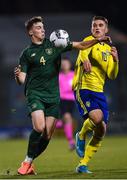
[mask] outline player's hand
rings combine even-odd
[[[105,36],[98,38],[98,41],[101,42],[106,42],[112,44],[112,41],[110,36]]]
[[[19,75],[21,71],[21,65],[18,65],[18,66],[14,68],[14,73],[15,77],[19,77]]]
[[[90,73],[91,72],[91,68],[92,68],[91,64],[89,60],[85,60],[83,63],[83,66],[86,73]]]
[[[118,53],[116,47],[112,46],[111,49],[111,54],[113,57],[113,59],[115,62],[119,62]]]

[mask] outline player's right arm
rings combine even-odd
[[[25,83],[27,73],[28,67],[27,52],[27,50],[24,50],[21,54],[21,55],[19,59],[19,64],[16,68],[15,66],[14,73],[16,82],[20,85]]]
[[[26,73],[25,72],[21,72],[21,65],[18,65],[20,66],[15,67],[14,72],[16,82],[20,85],[25,83],[26,75]]]

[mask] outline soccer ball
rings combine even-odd
[[[68,35],[67,31],[59,29],[60,30],[56,30],[51,33],[50,37],[50,41],[54,43],[55,47],[63,47],[63,48],[67,47],[68,43],[70,42],[69,37],[69,33]]]

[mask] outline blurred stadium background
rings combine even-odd
[[[50,33],[55,29],[63,29],[67,30],[70,35],[71,40],[75,41],[79,41],[81,40],[90,33],[90,28],[92,17],[95,15],[103,15],[109,19],[110,31],[109,35],[111,35],[113,41],[117,48],[118,48],[120,60],[120,70],[118,78],[114,81],[109,81],[105,87],[106,97],[107,95],[110,111],[110,121],[108,130],[108,134],[127,134],[127,69],[126,71],[127,63],[127,36],[126,11],[126,7],[124,3],[118,2],[111,0],[109,3],[100,1],[101,0],[90,2],[76,1],[72,0],[66,1],[55,0],[51,1],[31,0],[32,1],[1,0],[0,5],[0,87],[1,85],[0,92],[0,138],[13,137],[18,137],[27,136],[28,132],[31,127],[31,122],[27,115],[27,110],[24,98],[23,87],[17,86],[14,79],[13,71],[18,62],[18,58],[23,48],[25,48],[29,43],[29,39],[26,34],[24,26],[24,21],[31,17],[35,15],[39,15],[44,17],[44,21],[46,33],[46,37],[49,37]],[[73,51],[65,55],[70,58],[74,65],[78,52],[79,51]],[[74,113],[77,124],[76,130],[80,128],[82,122],[76,109]]]

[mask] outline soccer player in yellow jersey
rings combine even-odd
[[[101,145],[101,143],[106,132],[106,128],[108,120],[109,113],[105,95],[104,96],[103,88],[107,77],[110,79],[114,79],[117,77],[119,65],[118,53],[116,48],[111,46],[109,43],[104,42],[100,42],[85,50],[79,52],[75,67],[75,72],[73,82],[73,88],[76,100],[80,114],[85,120],[80,132],[76,133],[76,152],[81,158],[80,162],[76,169],[76,172],[81,173],[92,173],[88,169],[88,164],[91,158]],[[85,38],[84,41],[103,37],[108,31],[108,21],[105,17],[99,16],[95,16],[92,21],[92,25],[91,29],[92,35]],[[88,131],[93,131],[92,137],[88,143],[85,149],[85,141],[86,135]]]

